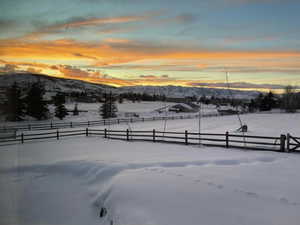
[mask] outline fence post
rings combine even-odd
[[[24,141],[24,135],[25,134],[21,133],[21,142],[23,145]]]
[[[31,124],[28,124],[28,130],[31,130]]]
[[[88,121],[88,128],[90,125],[90,121]]]
[[[120,120],[118,119],[117,118],[117,123],[120,124]]]
[[[143,123],[145,120],[144,116],[142,119]]]
[[[72,128],[73,127],[72,120],[70,123],[70,127]]]
[[[58,141],[59,139],[59,130],[57,130],[56,135]]]
[[[52,120],[50,124],[51,130],[53,127]]]
[[[131,117],[130,120],[131,124],[133,121],[133,119]]]
[[[283,152],[285,151],[285,146],[286,136],[285,135],[281,135],[280,138],[280,151]]]
[[[128,142],[129,140],[129,129],[126,130],[126,136]]]
[[[185,130],[185,144],[188,145],[188,132],[189,131]]]
[[[225,135],[226,137],[226,148],[229,148],[229,132],[227,131]]]
[[[157,141],[155,140],[156,134],[155,133],[155,129],[153,129],[153,142]]]
[[[89,134],[88,133],[88,128],[86,128],[86,138]]]
[[[105,127],[104,132],[104,138],[107,138],[107,129]]]
[[[288,132],[287,136],[287,140],[286,151],[289,152],[290,152],[290,135]]]

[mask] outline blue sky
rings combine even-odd
[[[239,88],[254,88],[269,89],[271,84],[276,90],[287,85],[300,85],[300,18],[299,14],[300,2],[295,0],[212,0],[208,1],[192,0],[181,1],[177,0],[170,1],[156,0],[149,1],[139,0],[59,0],[46,1],[38,0],[1,0],[0,5],[0,72],[27,71],[51,75],[86,80],[92,82],[116,85],[177,85],[190,86],[208,83],[217,86],[224,81],[225,71],[230,71],[230,80]],[[240,82],[250,84],[238,86]]]

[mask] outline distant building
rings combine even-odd
[[[191,106],[187,104],[183,103],[179,103],[179,104],[172,105],[168,110],[171,112],[178,112],[176,113],[183,112],[196,112],[197,110]]]
[[[220,105],[222,106],[218,106],[217,109],[218,113],[221,115],[234,115],[239,113],[239,111],[238,110],[233,108],[233,107],[226,105]]]

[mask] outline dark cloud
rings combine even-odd
[[[16,27],[18,24],[16,21],[12,20],[10,20],[0,19],[0,29],[1,31],[6,30],[11,30],[11,29]]]

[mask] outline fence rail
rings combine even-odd
[[[200,116],[197,114],[193,114],[189,115],[185,115],[169,116],[147,117],[125,118],[120,118],[103,120],[80,122],[76,122],[72,121],[68,122],[57,122],[39,123],[35,123],[19,125],[9,125],[0,127],[0,131],[4,132],[10,130],[26,131],[27,130],[38,130],[61,129],[65,128],[84,127],[89,127],[103,125],[111,125],[125,123],[143,122],[150,121],[164,120],[166,119],[171,120],[184,119],[188,119],[197,118]],[[217,113],[209,113],[211,114],[207,114],[201,115],[201,117],[205,117],[222,116]]]
[[[65,137],[80,136],[100,136],[104,138],[133,141],[143,141],[167,143],[175,143],[187,145],[196,145],[213,146],[229,148],[234,148],[269,151],[292,152],[300,152],[297,148],[300,148],[300,138],[291,136],[290,134],[277,136],[278,137],[264,136],[242,135],[232,134],[228,132],[224,133],[198,133],[185,131],[183,132],[168,132],[158,131],[154,129],[152,130],[119,130],[97,129],[86,128],[84,129],[80,129],[65,131],[56,130],[55,132],[43,132],[26,134],[22,133],[12,138],[0,138],[0,145],[6,145],[23,143],[46,139],[56,139],[58,140]]]

